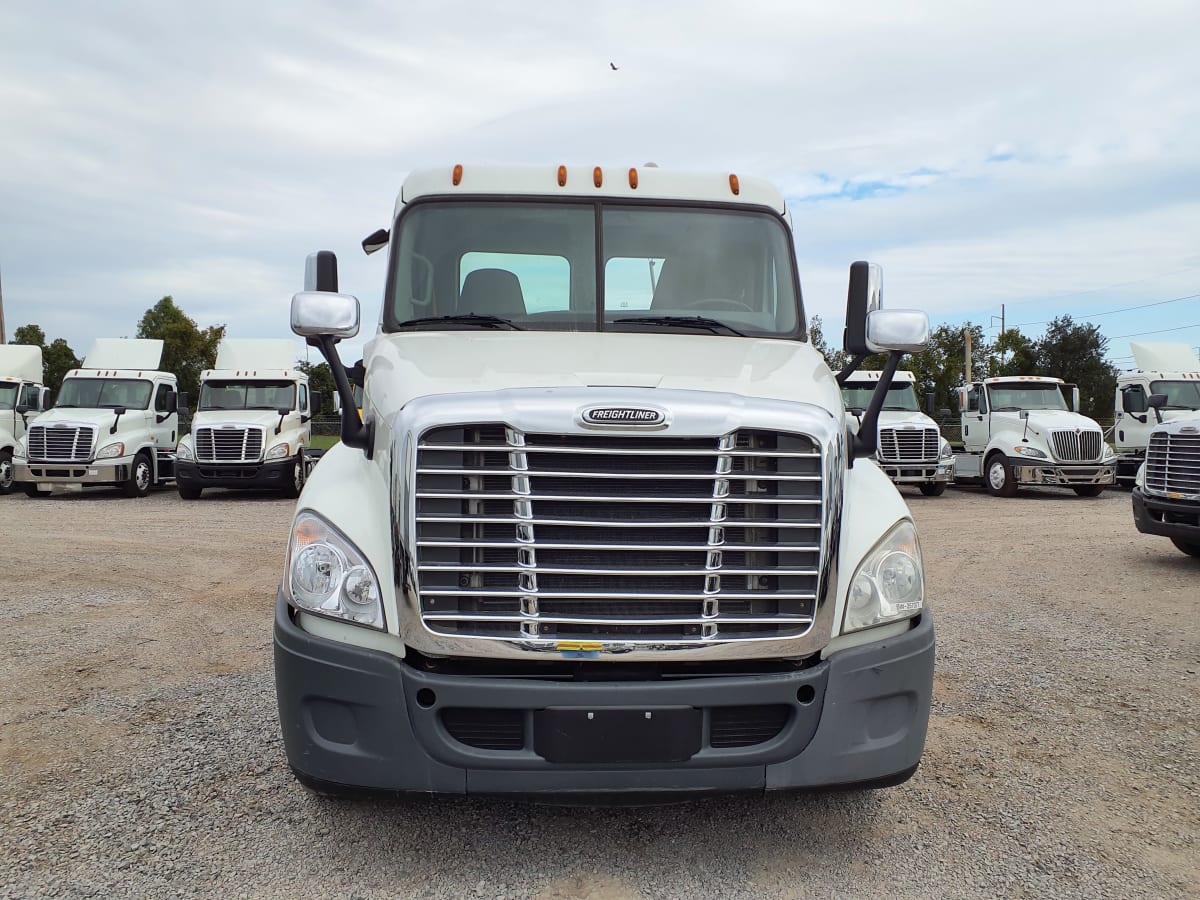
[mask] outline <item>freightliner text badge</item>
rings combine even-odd
[[[594,425],[633,426],[655,426],[662,425],[666,419],[666,414],[662,411],[654,408],[638,407],[597,406],[585,409],[582,414],[583,422]]]

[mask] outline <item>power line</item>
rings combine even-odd
[[[1115,336],[1110,340],[1118,340],[1124,338],[1164,333],[1200,327],[1200,323],[1194,323],[1194,324],[1179,326],[1172,328]]]
[[[1200,298],[1200,293],[1195,293],[1190,295],[1134,306],[1113,310],[1082,315],[1077,317],[1072,316],[1073,319],[1084,320],[1113,314],[1158,306]],[[1012,326],[1016,328],[1034,325],[1050,324],[1047,320],[1042,322],[1027,322]]]
[[[1128,281],[1104,285],[1080,291],[1058,294],[1034,300],[1010,301],[1008,305],[1024,305],[1032,303],[1045,303],[1046,301],[1064,299],[1092,294],[1116,288],[1125,287],[1163,279],[1171,277],[1198,269],[1200,266],[1193,265],[1177,270]]]

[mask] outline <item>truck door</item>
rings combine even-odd
[[[986,391],[982,383],[973,383],[966,394],[965,408],[961,414],[961,418],[964,448],[970,452],[981,452],[986,446],[990,437]]]
[[[1131,384],[1123,387],[1119,393],[1119,404],[1116,411],[1115,443],[1118,449],[1125,448],[1145,448],[1149,441],[1149,432],[1157,423],[1155,416],[1150,411],[1146,389],[1142,384]]]
[[[164,381],[156,383],[150,411],[148,410],[147,426],[154,439],[155,446],[160,450],[173,450],[176,445],[178,437],[178,418],[176,413],[170,411],[170,397],[175,393],[173,384]]]

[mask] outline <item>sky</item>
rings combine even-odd
[[[1131,363],[1129,340],[1200,343],[1200,6],[1188,2],[842,2],[456,2],[163,3],[62,1],[0,4],[0,266],[7,331],[32,322],[84,354],[95,337],[132,336],[143,312],[168,293],[199,325],[225,324],[231,337],[288,337],[288,308],[311,250],[337,252],[343,289],[363,302],[364,336],[375,329],[385,273],[385,253],[366,258],[358,242],[389,222],[401,181],[414,168],[489,162],[668,167],[764,176],[781,188],[791,210],[806,311],[822,316],[827,336],[840,335],[849,263],[862,258],[883,264],[885,307],[926,309],[934,325],[976,322],[998,335],[1001,319],[1035,338],[1055,315],[1069,314],[1100,326],[1118,367]]]

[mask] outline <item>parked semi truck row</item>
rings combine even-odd
[[[291,323],[329,361],[341,396],[342,440],[313,471],[296,510],[275,612],[275,674],[285,753],[299,780],[317,789],[566,795],[664,794],[898,783],[913,774],[923,751],[932,682],[934,641],[916,529],[896,489],[872,460],[888,381],[880,379],[854,436],[836,379],[807,339],[788,211],[779,192],[764,182],[725,173],[689,174],[659,169],[449,166],[408,176],[389,228],[363,244],[390,248],[382,319],[354,379],[364,388],[362,418],[336,343],[359,332],[359,303],[338,292],[336,258],[325,252],[310,257],[305,290],[292,300]],[[858,262],[851,267],[845,347],[856,357],[885,352],[888,380],[904,354],[926,345],[929,321],[922,312],[881,309],[877,270]]]

